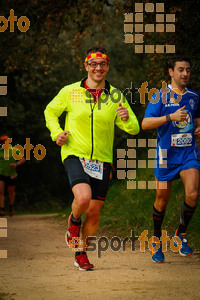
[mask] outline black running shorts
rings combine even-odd
[[[0,175],[0,181],[4,181],[8,186],[16,186],[17,180],[17,176],[14,178],[12,178],[9,176]]]
[[[77,184],[80,183],[87,183],[90,185],[92,192],[92,199],[100,200],[104,201],[106,199],[106,195],[108,190],[110,175],[110,170],[111,164],[104,161],[103,178],[104,179],[100,180],[92,177],[85,172],[81,163],[78,157],[71,155],[64,160],[64,164],[66,172],[68,175],[69,180],[71,188]]]

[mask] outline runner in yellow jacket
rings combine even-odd
[[[45,112],[46,124],[51,133],[52,140],[56,142],[61,148],[61,156],[67,173],[74,197],[72,205],[72,213],[69,217],[69,227],[66,236],[66,240],[69,246],[74,248],[78,248],[75,257],[75,266],[82,270],[90,270],[95,267],[89,262],[85,251],[86,247],[85,239],[89,236],[95,236],[99,223],[99,215],[107,193],[109,182],[110,168],[113,158],[113,145],[115,124],[121,129],[133,135],[137,134],[139,130],[138,120],[121,92],[113,87],[109,83],[105,78],[109,69],[109,64],[110,60],[106,49],[98,46],[96,46],[87,50],[85,62],[85,68],[88,73],[87,77],[81,81],[64,87],[52,101],[46,107]],[[86,212],[86,219],[83,225],[82,233],[81,248],[80,243],[81,213]],[[66,112],[65,126],[64,130],[60,127],[59,118],[63,112]]]

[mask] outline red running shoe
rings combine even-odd
[[[75,255],[75,260],[74,265],[82,271],[82,270],[85,271],[90,271],[94,269],[94,265],[89,262],[86,252],[77,252]]]
[[[76,225],[72,224],[71,219],[72,213],[71,213],[68,219],[68,229],[66,233],[65,239],[67,244],[70,248],[78,248],[79,241],[80,237],[80,234],[81,222]]]

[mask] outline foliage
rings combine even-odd
[[[0,117],[0,133],[7,132],[13,139],[13,145],[18,143],[23,146],[28,136],[33,145],[41,144],[46,147],[47,155],[42,161],[37,161],[32,155],[31,160],[19,169],[19,177],[17,198],[16,204],[22,209],[27,209],[31,210],[53,206],[61,207],[72,200],[71,192],[60,159],[59,148],[51,140],[48,131],[45,126],[43,112],[47,104],[58,92],[63,86],[79,80],[85,75],[83,64],[86,49],[93,44],[100,44],[108,48],[111,59],[111,64],[108,79],[111,83],[122,91],[131,87],[131,82],[138,89],[145,80],[149,83],[148,88],[154,87],[160,88],[161,81],[167,77],[165,66],[168,58],[167,54],[134,54],[134,44],[124,44],[124,13],[133,12],[135,3],[142,1],[104,0],[67,0],[61,0],[56,2],[48,0],[34,0],[26,1],[0,0],[0,16],[9,17],[10,9],[14,9],[16,17],[27,16],[30,21],[30,28],[24,34],[19,31],[15,22],[14,32],[7,30],[0,33],[0,75],[8,75],[8,95],[0,96],[1,106],[8,106],[8,117]],[[167,13],[176,13],[176,34],[145,34],[145,44],[162,42],[169,38],[169,43],[176,43],[176,52],[183,52],[193,60],[193,74],[191,83],[194,89],[199,89],[199,78],[198,74],[199,66],[199,12],[198,8],[199,1],[181,1],[163,0]],[[135,104],[131,104],[140,122],[143,117],[145,107],[139,103],[139,93],[135,93]],[[131,137],[116,129],[115,149],[126,145],[126,139]],[[141,132],[139,137],[145,138],[150,137],[155,137],[156,131]],[[145,16],[145,22],[155,22],[155,14]],[[114,151],[114,161],[116,161],[116,151]],[[152,2],[156,3],[156,1],[143,1],[143,3]],[[126,96],[130,101],[130,94]],[[60,121],[63,125],[63,116]],[[52,202],[59,202],[53,205]]]

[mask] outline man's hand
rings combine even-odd
[[[184,111],[185,107],[185,105],[179,109],[174,113],[170,114],[170,117],[172,121],[175,121],[180,122],[185,120],[187,115],[187,113],[188,112]]]
[[[123,121],[127,121],[129,118],[129,114],[127,108],[121,106],[123,105],[119,102],[119,108],[116,109],[116,111],[119,111],[118,116],[120,116],[122,120]]]
[[[67,141],[68,140],[68,136],[66,135],[70,135],[70,132],[69,131],[65,131],[61,133],[57,136],[56,143],[56,144],[60,146],[64,145]]]

